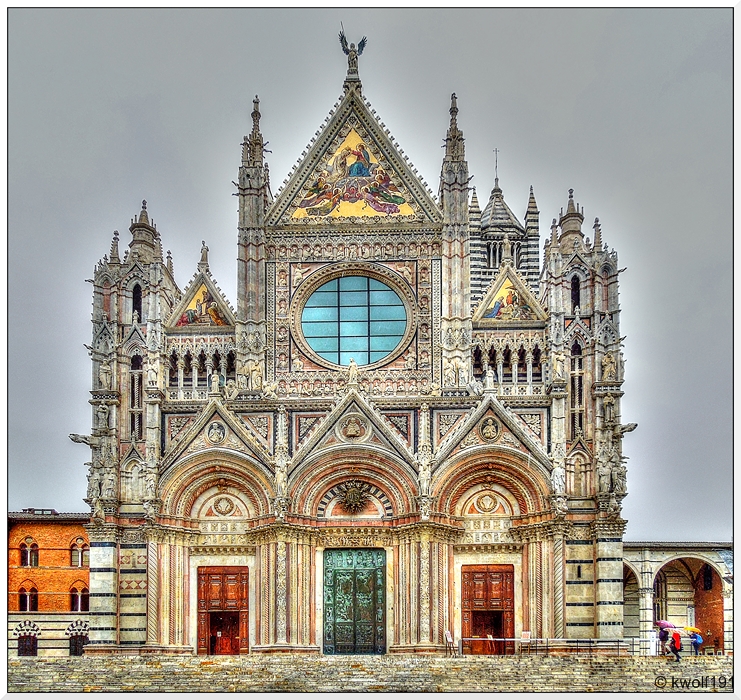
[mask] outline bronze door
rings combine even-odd
[[[198,567],[198,654],[243,654],[249,652],[249,602],[248,571],[247,567]]]
[[[462,638],[477,638],[464,643],[464,654],[491,654],[514,653],[514,642],[490,642],[489,638],[514,638],[514,567],[510,565],[473,565],[462,567]]]
[[[326,550],[324,554],[324,653],[329,654],[382,654],[386,652],[385,639],[385,551],[381,549]]]

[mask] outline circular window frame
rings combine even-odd
[[[374,279],[386,285],[399,296],[404,306],[407,317],[407,323],[404,333],[396,347],[382,359],[372,363],[358,366],[365,370],[373,370],[393,362],[408,348],[416,332],[419,319],[415,295],[408,283],[397,273],[389,268],[369,263],[340,263],[321,268],[307,276],[299,285],[294,293],[289,306],[289,322],[291,335],[299,350],[315,363],[320,366],[334,370],[347,371],[348,366],[337,364],[325,359],[310,347],[303,334],[301,319],[304,307],[310,296],[323,285],[335,279],[351,276],[361,276]]]

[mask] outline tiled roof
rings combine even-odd
[[[21,512],[8,512],[8,520],[15,521],[51,521],[70,520],[87,521],[91,518],[89,513],[77,513],[73,512],[61,513],[38,513],[19,511]]]
[[[497,184],[492,191],[490,198],[484,210],[481,215],[481,228],[482,232],[489,228],[507,230],[517,229],[516,230],[524,233],[524,228],[513,213],[504,200],[502,191]]]

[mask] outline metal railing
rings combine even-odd
[[[458,640],[458,652],[461,657],[465,654],[465,648],[470,647],[472,642],[477,645],[475,655],[521,655],[534,654],[547,655],[551,653],[579,654],[590,657],[597,654],[601,655],[618,656],[638,653],[636,640],[614,639],[595,639],[535,638],[527,639],[517,638],[469,637]]]

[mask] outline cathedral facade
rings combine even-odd
[[[86,501],[91,506],[89,643],[85,653],[166,651],[201,654],[263,652],[375,653],[443,651],[447,632],[474,654],[486,638],[623,638],[623,500],[627,490],[622,437],[636,425],[623,423],[620,406],[623,384],[617,254],[605,245],[598,220],[587,238],[583,213],[570,191],[544,242],[541,267],[539,210],[531,188],[522,221],[509,209],[497,180],[483,211],[472,189],[456,100],[453,94],[438,193],[433,196],[362,94],[355,46],[346,47],[349,59],[343,94],[276,196],[272,195],[257,98],[238,173],[237,300],[232,306],[210,273],[206,243],[191,282],[181,291],[146,202],[131,224],[127,249],[122,256],[118,232],[93,276],[91,434],[70,436],[92,448]]]

